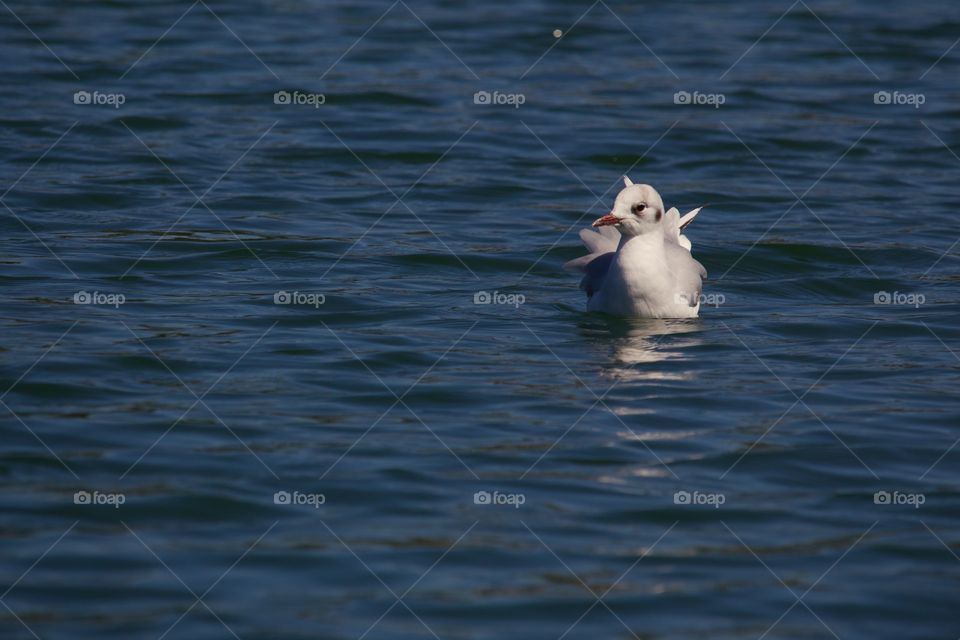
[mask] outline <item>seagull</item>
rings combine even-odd
[[[652,186],[634,183],[624,175],[624,187],[617,196],[612,211],[593,222],[592,226],[599,230],[582,229],[579,235],[590,254],[567,262],[563,268],[584,272],[580,287],[587,294],[587,310],[622,316],[649,318],[694,318],[698,316],[703,280],[707,274],[703,266],[691,256],[691,241],[681,233],[699,213],[702,207],[693,210],[681,217],[676,207],[665,212],[661,196]]]

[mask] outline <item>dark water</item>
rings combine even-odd
[[[953,2],[541,2],[9,2],[0,12],[4,83],[0,96],[2,308],[2,531],[0,634],[5,638],[957,638],[960,588],[957,397],[960,363],[958,231],[960,12]],[[581,253],[575,232],[608,210],[624,172],[659,189],[669,206],[707,206],[689,233],[713,298],[696,321],[626,321],[585,314],[575,278],[559,266]],[[276,292],[297,292],[296,304],[274,304]],[[493,304],[474,304],[480,291],[498,292]],[[75,304],[84,291],[104,304]],[[474,104],[484,90],[495,104]]]

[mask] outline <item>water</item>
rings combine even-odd
[[[960,336],[955,214],[959,160],[957,14],[952,2],[785,3],[406,2],[10,3],[0,24],[6,83],[2,92],[2,367],[2,636],[10,638],[759,638],[956,638],[959,634],[957,389]],[[689,232],[713,297],[697,321],[640,321],[590,316],[564,261],[582,254],[575,232],[608,210],[624,172],[658,187],[669,207],[707,206]],[[74,304],[79,292],[98,293],[101,304]],[[274,304],[277,292],[297,293],[296,304]],[[278,90],[306,104],[274,104]],[[482,90],[503,104],[474,104]],[[474,304],[483,290],[503,303]],[[100,104],[74,104],[78,90]],[[684,90],[699,104],[674,104]]]

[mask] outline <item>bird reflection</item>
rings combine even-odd
[[[596,350],[600,359],[607,361],[603,374],[619,382],[645,381],[689,380],[695,377],[694,371],[668,371],[653,365],[673,360],[682,360],[688,357],[685,351],[704,342],[696,336],[704,327],[699,319],[656,319],[624,318],[594,315],[580,322],[580,332]],[[680,338],[675,336],[690,334]]]
[[[592,315],[581,319],[579,326],[582,337],[593,352],[596,362],[602,362],[601,375],[610,379],[603,395],[603,407],[617,417],[620,426],[612,434],[611,445],[627,442],[641,442],[654,456],[600,476],[599,482],[626,484],[631,477],[670,477],[673,473],[667,465],[672,461],[666,441],[687,440],[696,434],[689,429],[678,429],[658,418],[656,398],[663,393],[662,386],[672,381],[694,380],[697,376],[696,368],[685,369],[676,365],[691,357],[689,351],[705,342],[697,336],[705,328],[699,319],[645,319]]]

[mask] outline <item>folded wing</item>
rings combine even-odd
[[[667,264],[674,280],[674,291],[685,300],[692,308],[698,304],[702,291],[702,280],[707,277],[707,272],[701,263],[694,259],[688,249],[679,244],[665,243],[665,251]]]
[[[612,226],[599,227],[599,232],[588,229],[581,230],[579,235],[589,252],[588,254],[565,263],[564,268],[568,270],[580,271],[584,274],[579,287],[585,291],[589,298],[601,288],[620,240],[620,233]]]

